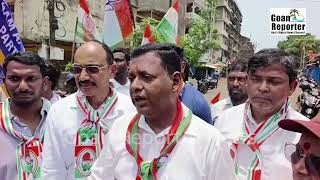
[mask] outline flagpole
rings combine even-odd
[[[78,18],[77,16],[76,23],[74,34],[73,43],[72,48],[71,63],[73,63],[74,59],[75,46],[75,42],[77,30],[78,22]]]

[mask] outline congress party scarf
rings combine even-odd
[[[79,91],[76,93],[77,102],[81,110],[86,114],[86,118],[82,121],[79,129],[78,129],[76,137],[75,152],[76,163],[75,164],[75,178],[83,178],[89,176],[91,172],[91,168],[93,164],[99,155],[103,145],[102,141],[103,131],[108,129],[103,128],[102,124],[104,119],[112,112],[115,107],[117,101],[117,97],[116,93],[112,90],[110,90],[111,97],[110,95],[97,110],[94,110],[85,96]]]
[[[187,129],[191,121],[192,116],[192,112],[187,108],[183,109],[181,102],[177,99],[177,114],[173,123],[169,131],[168,138],[165,144],[160,153],[159,157],[155,158],[151,161],[144,161],[141,156],[139,152],[140,146],[139,130],[138,123],[141,118],[141,114],[137,113],[131,121],[128,127],[126,135],[126,148],[131,155],[135,158],[138,168],[137,177],[136,175],[136,180],[157,180],[157,174],[156,176],[157,171],[163,164],[163,160],[169,157],[170,154],[173,150],[175,146],[178,142],[183,136]]]
[[[35,179],[40,178],[41,174],[40,166],[41,160],[42,146],[44,134],[43,131],[40,138],[36,137],[30,137],[23,134],[19,132],[14,129],[11,121],[10,116],[9,97],[4,102],[0,104],[1,105],[0,112],[1,113],[0,120],[0,128],[4,131],[20,141],[21,143],[17,146],[16,151],[16,159],[18,174],[18,180],[27,180],[31,175]],[[46,110],[48,112],[50,105],[49,101],[43,99],[43,105],[42,109]]]
[[[248,101],[246,102],[244,116],[244,124],[242,132],[242,136],[233,144],[230,151],[235,163],[236,173],[237,173],[238,166],[236,162],[237,156],[237,151],[239,148],[240,144],[244,144],[248,146],[255,154],[255,156],[248,168],[247,180],[261,180],[261,176],[262,172],[261,168],[262,164],[261,159],[261,153],[259,149],[260,146],[279,129],[278,125],[279,121],[285,118],[287,114],[288,110],[288,99],[279,111],[268,119],[259,124],[254,132],[250,132],[248,124],[248,110],[250,107],[250,102]]]

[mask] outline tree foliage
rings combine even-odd
[[[214,27],[215,15],[215,0],[206,0],[204,8],[201,11],[200,16],[192,20],[191,26],[188,33],[181,39],[181,45],[184,49],[185,53],[190,64],[195,66],[199,65],[199,59],[210,49],[216,49],[220,47],[220,46],[217,40],[218,38],[217,31]]]
[[[309,33],[305,34],[307,35],[291,35],[287,36],[287,39],[282,41],[279,41],[277,45],[278,47],[279,48],[295,56],[300,57],[304,55],[307,56],[307,52],[308,52],[311,50],[316,53],[319,53],[320,51],[320,39],[315,39],[317,38]]]
[[[162,40],[161,34],[160,33],[156,31],[156,26],[158,25],[159,21],[154,19],[150,17],[147,18],[144,18],[140,23],[135,26],[137,26],[134,30],[133,34],[131,38],[131,40],[133,43],[133,48],[139,47],[140,46],[142,41],[145,28],[148,23],[151,26],[152,32],[152,33],[154,37],[157,42]]]

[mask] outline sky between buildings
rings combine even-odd
[[[256,52],[264,48],[272,48],[276,47],[279,40],[286,39],[286,35],[270,35],[270,8],[306,8],[306,14],[307,32],[317,36],[320,40],[320,0],[236,0],[240,8],[243,18],[242,26],[241,30],[241,34],[250,38],[252,42],[256,44]]]

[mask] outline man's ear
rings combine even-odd
[[[177,91],[181,89],[180,88],[182,85],[183,80],[182,78],[182,74],[179,72],[177,71],[172,74],[172,78],[173,82],[172,89],[174,92],[179,92]]]
[[[47,85],[51,85],[49,84],[50,82],[49,77],[48,76],[44,76],[43,79],[43,83],[42,84],[43,90],[47,91],[49,89],[47,88],[51,88]]]
[[[111,65],[109,65],[109,72],[111,77],[110,78],[110,79],[115,77],[115,75],[117,71],[117,67],[114,63]]]
[[[292,81],[289,85],[290,90],[289,95],[290,97],[292,95],[295,90],[297,86],[298,85],[297,80],[293,80],[295,81]]]

